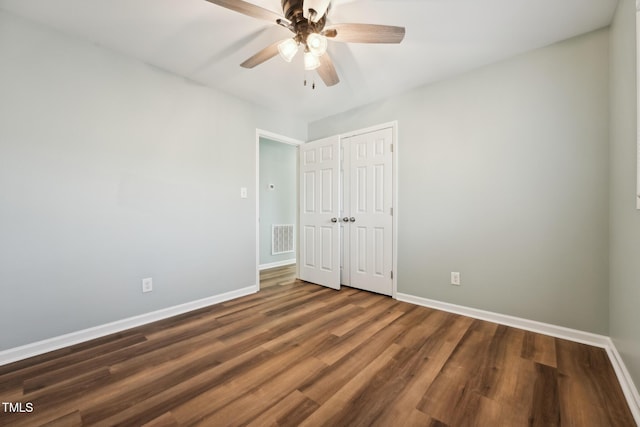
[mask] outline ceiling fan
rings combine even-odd
[[[288,29],[294,33],[293,37],[271,44],[246,60],[240,65],[245,68],[252,68],[270,59],[279,54],[285,61],[290,62],[302,46],[304,53],[305,70],[317,70],[320,77],[327,86],[333,86],[339,82],[339,78],[327,50],[328,39],[342,42],[365,43],[399,43],[403,40],[405,33],[405,27],[370,24],[349,23],[343,24],[331,24],[327,26],[327,17],[330,7],[330,0],[282,0],[282,5],[284,17],[272,11],[242,0],[206,0],[212,3],[254,18],[266,20]]]

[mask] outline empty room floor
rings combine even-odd
[[[0,425],[23,426],[47,425],[72,426],[92,425],[171,426],[195,425],[212,426],[373,426],[636,426],[606,354],[602,349],[410,304],[351,288],[335,291],[296,280],[294,267],[282,267],[261,273],[261,292],[113,335],[0,367],[0,402],[32,403],[32,413],[0,413]]]

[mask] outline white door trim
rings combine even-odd
[[[256,235],[255,239],[256,247],[256,257],[255,270],[256,272],[255,285],[259,291],[260,279],[260,242],[259,238],[260,234],[260,225],[259,221],[260,209],[260,201],[259,197],[260,181],[259,179],[260,175],[260,137],[291,145],[298,146],[304,143],[304,141],[299,140],[268,131],[256,128],[255,139],[256,148],[255,153],[256,153],[255,162],[256,166],[255,173],[256,183],[255,187],[256,195],[256,208],[255,219]],[[298,242],[296,242],[296,258],[298,258],[297,250],[298,246]],[[298,174],[298,169],[299,165],[297,163],[296,170],[296,177]],[[299,218],[296,218],[296,225],[299,221]],[[296,188],[296,195],[298,192],[298,188]]]
[[[398,232],[398,165],[399,149],[398,130],[398,120],[389,122],[340,134],[339,137],[341,141],[346,138],[383,129],[390,128],[392,129],[393,140],[392,177],[393,182],[392,187],[393,196],[392,203],[393,212],[392,225],[392,245],[393,249],[392,264],[393,277],[392,280],[392,298],[397,299],[397,276]]]

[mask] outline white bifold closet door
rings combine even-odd
[[[300,195],[299,224],[300,222],[299,269],[299,279],[336,289],[340,289],[340,260],[338,208],[339,197],[340,142],[337,136],[300,145],[300,179],[299,183]]]
[[[341,209],[342,229],[342,259],[341,284],[387,295],[392,295],[393,285],[392,275],[393,255],[393,221],[392,217],[393,191],[392,157],[393,153],[393,132],[391,127],[342,139],[343,158],[342,163],[343,186],[344,190]]]
[[[300,279],[337,289],[341,284],[392,296],[393,237],[392,207],[393,203],[393,132],[392,127],[342,138],[332,137],[304,144],[300,148],[300,240],[299,273]]]

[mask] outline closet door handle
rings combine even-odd
[[[351,217],[350,220],[350,222],[354,222],[357,220],[353,217]]]
[[[331,218],[331,222],[335,223],[339,220],[338,219],[334,217],[335,218]]]
[[[348,222],[350,221],[349,217],[345,217],[341,220],[343,220],[343,222]]]

